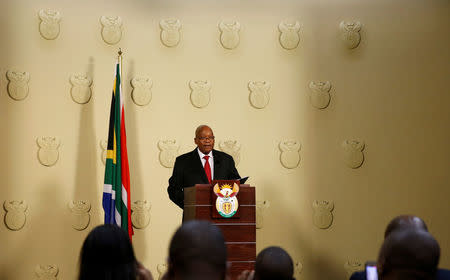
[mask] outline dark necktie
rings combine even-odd
[[[202,158],[206,160],[204,167],[205,172],[207,176],[209,182],[211,185],[212,180],[211,175],[211,168],[209,162],[209,157],[211,156],[205,156]]]

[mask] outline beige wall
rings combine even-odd
[[[257,187],[257,199],[270,201],[270,207],[265,210],[263,228],[257,231],[257,251],[269,245],[279,245],[287,249],[294,259],[304,266],[299,279],[346,279],[345,263],[350,260],[375,260],[385,226],[393,216],[404,213],[413,213],[423,217],[442,246],[441,267],[450,267],[449,187],[450,125],[448,78],[450,74],[450,3],[444,0],[358,1],[345,0],[265,1],[88,1],[23,0],[0,2],[0,116],[1,178],[0,200],[27,200],[26,225],[19,231],[8,230],[4,224],[0,224],[0,279],[33,279],[36,265],[55,264],[60,268],[58,279],[74,279],[80,246],[88,231],[102,222],[101,200],[104,169],[99,142],[106,137],[115,57],[119,46],[124,50],[123,74],[133,201],[146,199],[152,204],[150,226],[135,231],[134,244],[138,258],[157,275],[156,266],[165,262],[170,236],[180,223],[181,211],[167,198],[166,185],[172,170],[161,166],[157,144],[160,139],[177,139],[182,153],[193,149],[193,131],[201,122],[211,125],[218,141],[233,139],[242,143],[239,173],[251,176],[249,183]],[[21,102],[8,97],[6,73],[10,68],[30,72],[29,96]],[[298,19],[301,24],[300,44],[296,50],[286,51],[279,45],[277,25],[285,18]],[[62,13],[61,32],[56,40],[45,40],[40,36],[38,11],[44,8],[56,9]],[[84,106],[71,100],[69,76],[77,72],[87,72],[93,80],[91,101]],[[58,163],[46,168],[38,162],[36,138],[40,136],[57,136],[61,141]],[[218,21],[229,18],[241,21],[241,44],[234,50],[224,50],[219,42]],[[120,15],[123,20],[123,38],[116,46],[107,45],[101,38],[99,18],[103,15]],[[166,48],[159,40],[159,19],[175,16],[182,21],[181,42],[176,48]],[[355,138],[365,140],[365,163],[358,169],[347,168],[342,159],[342,141]],[[153,98],[149,105],[140,107],[132,103],[130,79],[137,75],[148,75],[153,81]],[[92,203],[90,226],[84,231],[72,230],[67,202],[81,199]],[[264,79],[272,84],[268,107],[259,110],[249,106],[247,82]],[[189,101],[189,80],[210,80],[212,84],[211,102],[205,109],[194,108]],[[301,162],[296,169],[285,169],[280,162],[279,142],[286,139],[296,139],[301,142]],[[310,81],[331,81],[331,102],[328,108],[319,110],[310,105],[308,94]],[[358,48],[351,50],[345,48],[340,40],[339,23],[343,20],[357,20],[362,23],[361,42]],[[313,200],[334,200],[334,222],[329,229],[318,229],[313,225]]]

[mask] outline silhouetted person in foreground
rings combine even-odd
[[[181,227],[176,231],[171,241],[169,251],[169,266],[167,274],[164,279],[176,280],[180,279],[187,280],[195,279],[196,280],[225,280],[227,272],[226,259],[227,261],[227,251],[224,238],[220,229],[216,226],[206,221],[201,221],[195,220],[183,223]]]
[[[440,248],[438,243],[428,232],[421,230],[407,230],[398,230],[389,234],[385,240],[380,250],[377,265],[380,280],[431,280],[435,278],[440,256]]]
[[[424,221],[420,218],[416,216],[412,215],[400,215],[391,220],[387,226],[384,235],[385,239],[393,232],[406,230],[411,231],[423,231],[428,232],[428,228]],[[450,279],[450,271],[445,269],[438,269],[437,273],[434,279],[439,280]],[[366,280],[366,271],[358,271],[351,274],[350,280]]]
[[[400,215],[391,220],[387,227],[385,231],[384,238],[387,238],[390,233],[397,230],[409,229],[414,230],[422,230],[428,232],[428,229],[424,221],[420,218],[416,216],[410,215]]]
[[[256,259],[254,271],[246,271],[242,272],[238,279],[239,280],[296,280],[293,278],[294,268],[292,259],[288,253],[282,248],[273,246],[274,247],[268,247],[262,250],[258,255]]]
[[[106,224],[95,228],[89,233],[84,242],[81,250],[79,264],[79,275],[78,280],[134,280],[138,279],[143,280],[153,280],[151,273],[136,260],[132,246],[127,233],[116,225]]]

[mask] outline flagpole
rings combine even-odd
[[[123,53],[120,47],[118,53],[118,58],[120,66],[120,73],[121,77],[123,77],[122,68],[122,55]]]
[[[120,71],[120,99],[121,107],[123,103],[124,104],[123,96],[122,91],[122,80],[123,76],[122,69],[122,56],[123,52],[122,52],[121,48],[119,48],[118,55],[118,60]]]

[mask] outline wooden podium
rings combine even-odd
[[[236,279],[239,274],[244,270],[253,270],[256,257],[256,212],[255,189],[247,184],[240,185],[237,197],[239,203],[239,207],[235,215],[230,218],[224,218],[217,214],[215,206],[215,195],[212,197],[212,185],[206,184],[198,184],[193,187],[184,188],[184,205],[183,222],[196,219],[199,220],[207,220],[218,226],[222,230],[227,246],[228,261],[230,266],[231,279]]]

